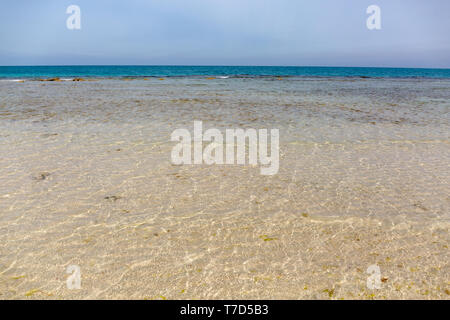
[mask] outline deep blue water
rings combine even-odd
[[[450,69],[426,69],[404,68],[373,68],[351,67],[299,67],[265,66],[0,66],[0,78],[19,79],[25,78],[72,77],[163,77],[179,76],[183,77],[196,76],[226,76],[235,77],[286,76],[323,77],[371,77],[394,78],[450,78]]]

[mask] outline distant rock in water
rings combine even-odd
[[[55,78],[41,79],[39,80],[42,81],[53,81],[58,82],[62,80],[58,77],[53,77]]]
[[[48,138],[53,136],[57,136],[59,134],[57,133],[44,133],[46,134],[41,134],[41,137],[44,138]]]
[[[107,200],[117,201],[118,199],[122,199],[120,198],[122,197],[113,195],[111,196],[107,196],[103,198]]]
[[[40,173],[32,177],[33,180],[40,181],[45,180],[49,175],[50,177],[50,173],[48,172],[44,172]]]

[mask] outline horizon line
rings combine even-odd
[[[390,66],[388,67],[384,67],[376,66],[378,67],[368,66],[339,66],[299,65],[224,65],[220,64],[216,65],[207,65],[185,64],[64,64],[46,65],[42,64],[32,65],[25,64],[23,65],[0,65],[0,67],[78,67],[95,67],[93,66],[102,67],[120,66],[127,67],[193,67],[283,67],[290,68],[288,67],[309,68],[361,68],[384,69],[434,69],[449,70],[450,67],[394,67]]]

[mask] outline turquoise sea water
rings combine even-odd
[[[223,76],[230,77],[252,77],[275,76],[320,77],[364,77],[387,78],[450,78],[450,69],[424,69],[402,68],[373,68],[351,67],[296,67],[274,66],[0,66],[0,78],[8,79],[62,77],[163,77]]]

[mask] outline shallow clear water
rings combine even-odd
[[[371,293],[365,289],[366,267],[378,263],[390,279],[376,297],[448,297],[448,244],[450,160],[450,79],[360,79],[287,77],[208,79],[204,77],[93,80],[81,82],[0,81],[0,297],[71,298],[328,298],[331,289],[335,298],[369,298]],[[276,128],[280,130],[280,171],[274,176],[260,176],[258,167],[243,165],[172,165],[170,133],[177,128],[193,129],[193,120],[202,120],[205,128]],[[65,267],[71,264],[80,265],[84,279],[82,291],[70,291],[65,286]]]

